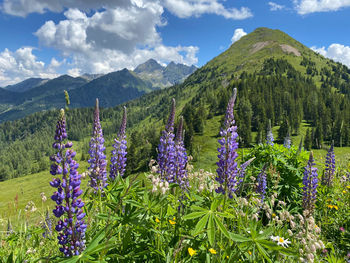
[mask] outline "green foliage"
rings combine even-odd
[[[299,206],[301,201],[301,195],[302,191],[301,187],[304,169],[307,158],[307,153],[303,152],[299,153],[296,147],[292,147],[287,149],[281,145],[276,144],[272,146],[265,144],[261,144],[255,146],[245,158],[246,160],[255,157],[254,162],[250,165],[249,169],[252,169],[257,175],[262,168],[266,164],[268,168],[267,173],[268,185],[267,190],[268,192],[277,191],[279,198],[287,202],[294,207]]]

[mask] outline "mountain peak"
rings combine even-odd
[[[246,35],[236,42],[231,45],[230,49],[240,49],[244,48],[248,55],[252,55],[257,52],[261,50],[269,50],[269,53],[291,54],[297,56],[299,56],[308,49],[303,45],[299,42],[294,39],[290,36],[280,30],[276,29],[272,29],[264,27],[259,27],[252,32]]]
[[[150,73],[160,70],[160,71],[163,70],[163,66],[159,64],[156,60],[152,59],[150,59],[148,60],[142,64],[141,64],[135,68],[134,72],[137,73],[145,72]]]

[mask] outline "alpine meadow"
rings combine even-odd
[[[53,79],[33,78],[0,89],[0,262],[9,262],[231,262],[350,262],[350,69],[345,65],[321,55],[280,30],[260,27],[236,41],[226,50],[199,68],[173,62],[166,65],[151,59],[132,70],[125,69],[105,74],[88,74],[77,77],[65,75]]]

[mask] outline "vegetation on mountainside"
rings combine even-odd
[[[7,230],[0,234],[3,241],[0,248],[0,257],[7,262],[40,261],[47,262],[89,262],[93,261],[116,262],[323,262],[341,262],[349,259],[350,197],[350,177],[347,171],[337,166],[332,146],[328,151],[324,170],[315,168],[312,152],[307,163],[307,153],[295,147],[287,148],[273,143],[273,135],[269,132],[270,145],[265,143],[256,145],[249,154],[240,158],[248,161],[237,166],[236,159],[239,152],[233,110],[234,100],[230,99],[223,126],[220,130],[218,165],[217,174],[201,170],[193,171],[187,162],[186,153],[182,143],[181,121],[175,138],[174,128],[175,106],[159,142],[157,165],[151,161],[151,172],[142,178],[134,175],[124,179],[120,176],[108,180],[109,185],[97,191],[89,187],[82,198],[85,204],[84,213],[73,204],[81,204],[79,186],[81,177],[76,172],[75,153],[71,150],[72,144],[66,141],[65,122],[62,114],[56,127],[55,144],[55,153],[52,157],[51,175],[62,177],[62,186],[67,194],[62,197],[60,182],[55,179],[49,184],[59,188],[52,198],[57,204],[54,213],[58,218],[67,213],[65,221],[61,221],[47,213],[41,214],[41,222],[35,225],[28,224],[30,218],[36,215],[36,205],[30,201],[25,209],[25,229],[12,228],[11,221],[7,222]],[[94,131],[90,146],[89,174],[92,180],[96,175],[105,173],[104,159],[104,142],[97,115],[95,110]],[[64,196],[68,207],[64,210],[61,202],[56,201]],[[61,169],[67,164],[71,165],[69,170]],[[57,234],[59,238],[60,253],[57,246]],[[180,168],[184,161],[186,170]],[[42,197],[43,204],[48,201]],[[125,137],[118,135],[117,140]],[[71,222],[79,222],[72,226]],[[67,173],[70,179],[66,181]],[[132,157],[129,152],[127,158]]]

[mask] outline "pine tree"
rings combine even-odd
[[[312,143],[311,134],[311,130],[312,129],[308,128],[306,134],[304,142],[304,148],[309,151],[311,148]]]

